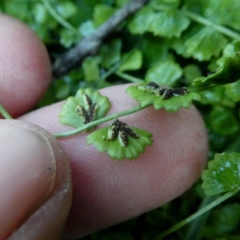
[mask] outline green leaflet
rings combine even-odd
[[[56,8],[56,10],[57,10],[59,14],[61,14],[63,18],[67,19],[75,15],[77,11],[77,7],[74,3],[70,2],[62,2],[64,3],[59,3]]]
[[[80,35],[84,37],[90,34],[91,34],[96,30],[93,24],[93,21],[89,20],[81,24],[81,26],[79,28],[79,33],[82,34]]]
[[[223,56],[216,61],[216,63],[219,65],[217,66],[222,66],[224,63],[225,58],[228,57],[232,57],[235,53],[240,51],[240,41],[238,40],[239,41],[235,41],[231,43],[227,44],[223,50],[222,55]]]
[[[76,31],[68,29],[67,29],[64,28],[59,31],[60,37],[60,43],[67,48],[69,48],[74,44],[76,44],[81,38],[81,34]]]
[[[202,177],[203,181],[202,187],[207,195],[212,195],[228,191],[239,191],[240,189],[240,183],[239,179],[240,173],[240,153],[224,153],[222,154],[215,154],[214,160],[209,162],[208,165],[208,169],[203,171]]]
[[[94,23],[95,27],[99,27],[102,24],[112,15],[113,15],[113,14],[116,10],[116,8],[113,8],[107,5],[99,3],[95,6],[93,15]]]
[[[213,109],[210,114],[209,117],[209,123],[212,129],[218,133],[224,135],[235,133],[239,128],[239,124],[237,120],[232,111],[229,110],[224,108],[218,107],[214,109]]]
[[[140,137],[137,139],[131,138],[133,137],[128,136],[128,142],[127,146],[123,147],[120,142],[119,137],[117,137],[113,140],[109,140],[108,137],[109,127],[105,127],[92,133],[87,137],[89,146],[91,144],[92,144],[101,152],[107,152],[110,157],[114,159],[120,160],[127,159],[131,160],[137,158],[140,154],[144,152],[147,145],[152,145],[153,142],[151,138],[152,134],[139,128],[131,127],[138,135]]]
[[[210,27],[205,27],[200,31],[186,41],[185,45],[187,50],[186,49],[186,54],[188,54],[199,60],[199,61],[208,60],[213,56],[218,56],[221,50],[227,43],[227,42],[226,38],[215,30]]]
[[[224,60],[223,65],[218,68],[215,73],[213,73],[206,77],[201,77],[197,78],[193,81],[193,85],[200,85],[219,84],[223,84],[235,82],[239,80],[240,78],[240,70],[239,72],[240,64],[240,55],[237,51],[235,54],[230,57],[226,57]]]
[[[145,77],[147,82],[156,82],[157,84],[169,86],[173,86],[177,79],[181,77],[182,73],[182,71],[179,65],[172,60],[165,60],[167,61],[162,61],[156,64],[148,70]]]
[[[142,34],[148,31],[149,26],[153,19],[153,15],[154,13],[153,9],[149,6],[148,5],[144,7],[134,16],[133,20],[130,23],[128,27],[130,32],[133,34]]]
[[[149,6],[146,6],[140,11],[136,15],[132,21],[129,25],[129,29],[132,34],[142,34],[145,32],[150,32],[157,36],[161,36],[169,38],[174,37],[179,37],[184,30],[189,26],[190,22],[190,20],[185,16],[181,12],[174,9],[170,9],[166,11],[162,11],[156,12]]]
[[[93,81],[99,79],[100,77],[99,63],[100,61],[99,57],[87,57],[83,62],[82,66],[84,75],[86,81]]]
[[[190,20],[186,17],[180,12],[176,10],[169,10],[167,11],[159,12],[151,15],[152,18],[148,31],[153,33],[154,35],[161,36],[169,38],[174,37],[178,37],[181,35],[182,31],[186,29],[190,23]]]
[[[134,50],[130,52],[123,55],[123,63],[120,65],[119,70],[119,71],[124,72],[122,71],[133,70],[137,70],[141,68],[142,64],[142,52],[140,50],[136,49],[134,49]]]
[[[234,107],[234,103],[228,95],[227,93],[226,95],[225,85],[219,85],[217,86],[213,87],[215,88],[208,89],[199,93],[201,97],[201,104],[209,104],[219,106]]]
[[[139,102],[141,106],[146,106],[152,104],[156,110],[163,108],[168,111],[176,111],[181,108],[189,108],[192,102],[192,100],[200,100],[200,96],[197,93],[193,92],[187,94],[182,96],[172,96],[171,98],[167,99],[164,100],[163,97],[156,94],[146,89],[146,85],[138,85],[136,86],[132,86],[126,89],[126,92],[129,94]]]
[[[45,24],[47,22],[48,14],[44,6],[42,5],[44,4],[38,3],[33,10],[36,13],[35,18],[36,22],[43,24]]]
[[[233,83],[227,84],[224,86],[226,90],[226,95],[235,102],[239,102],[240,100],[240,80],[238,81]]]
[[[220,53],[227,43],[227,39],[220,33],[214,29],[210,27],[204,27],[196,25],[194,25],[190,27],[182,34],[181,38],[176,38],[172,40],[172,45],[173,49],[175,49],[177,53],[187,58],[192,57],[200,61],[210,60],[213,56],[217,57]],[[217,42],[218,44],[215,43]]]
[[[87,112],[91,112],[91,110],[86,102],[85,95],[87,95],[90,99],[92,103],[92,107],[95,103],[96,104],[94,108],[94,115],[92,120],[96,120],[101,118],[104,117],[110,108],[110,103],[107,97],[103,97],[98,91],[94,91],[88,88],[86,89],[79,89],[75,97],[69,97],[65,103],[63,104],[62,109],[60,113],[60,121],[62,124],[78,128],[84,125],[84,118],[80,116],[79,112],[78,114],[78,109],[80,106],[84,108]]]

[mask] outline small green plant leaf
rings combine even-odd
[[[216,108],[212,110],[209,116],[209,122],[212,129],[218,133],[224,135],[235,133],[239,128],[239,124],[233,112],[227,109],[219,107],[216,107]]]
[[[43,4],[39,3],[35,5],[35,9],[33,11],[37,14],[34,14],[34,17],[36,21],[37,22],[41,24],[45,24],[46,23],[48,18],[48,14],[46,9]]]
[[[119,66],[119,71],[124,72],[122,71],[132,70],[136,70],[141,68],[142,64],[142,55],[141,51],[136,49],[136,50],[130,52],[126,54],[124,54],[123,58],[124,60],[120,67]]]
[[[181,12],[174,9],[169,8],[168,10],[162,11],[154,11],[154,9],[147,5],[138,12],[130,23],[129,25],[129,29],[132,34],[142,34],[146,32],[150,32],[154,34],[152,35],[170,38],[174,37],[179,37],[184,30],[189,26],[190,22],[190,20],[182,13]]]
[[[160,12],[153,14],[152,15],[152,20],[151,22],[148,30],[154,34],[154,35],[161,36],[169,38],[174,37],[178,37],[181,35],[182,31],[186,29],[190,23],[190,20],[186,17],[180,12],[176,10],[171,10]]]
[[[75,97],[69,97],[65,103],[63,104],[62,109],[60,113],[60,122],[65,125],[71,126],[77,128],[81,127],[85,124],[92,121],[99,119],[105,116],[109,109],[110,109],[111,105],[107,97],[101,96],[101,94],[97,91],[92,90],[88,88],[86,89],[79,89]]]
[[[181,38],[176,38],[172,39],[172,47],[175,49],[177,53],[187,58],[192,57],[200,61],[210,60],[213,57],[218,57],[224,47],[227,43],[227,39],[220,33],[214,29],[210,27],[205,27],[194,25],[190,27],[184,32],[183,31]]]
[[[82,23],[79,28],[79,32],[83,37],[87,36],[91,34],[96,30],[94,26],[92,21],[88,20],[88,21]]]
[[[239,102],[240,100],[240,80],[238,81],[233,83],[227,84],[224,86],[226,90],[226,94],[229,98],[235,102]]]
[[[227,44],[227,39],[221,34],[212,28],[210,27],[205,27],[203,28],[193,36],[190,38],[185,42],[186,50],[186,54],[188,54],[199,60],[199,61],[208,60],[213,56],[218,56],[223,47]],[[215,43],[217,42],[218,44]]]
[[[222,154],[215,154],[214,160],[209,162],[208,165],[208,169],[203,171],[202,177],[203,181],[202,187],[207,195],[212,195],[217,194],[228,191],[239,191],[240,189],[240,153],[224,153]]]
[[[168,111],[176,111],[181,108],[189,108],[192,102],[192,100],[200,100],[200,95],[194,92],[189,93],[185,92],[183,95],[179,94],[173,94],[168,98],[163,97],[166,96],[166,92],[162,94],[160,94],[156,91],[152,91],[152,89],[149,89],[146,84],[144,85],[131,86],[125,90],[129,94],[139,102],[141,106],[146,106],[152,104],[156,110],[163,108],[164,108]],[[181,88],[177,88],[179,89],[170,89],[173,91],[181,90]],[[165,89],[167,90],[167,88],[161,88],[159,88],[164,90]]]
[[[227,44],[223,50],[222,57],[217,60],[216,62],[218,66],[222,66],[226,57],[232,57],[235,53],[240,51],[240,41],[238,40],[233,42],[232,42],[228,44]]]
[[[223,65],[219,67],[216,71],[216,72],[210,74],[206,77],[201,77],[197,78],[193,81],[193,85],[202,85],[219,84],[223,84],[232,83],[237,81],[240,80],[240,70],[239,72],[240,64],[240,54],[239,52],[235,52],[231,57],[226,57],[224,60]]]
[[[61,16],[62,16],[66,19],[67,19],[73,16],[77,13],[77,6],[73,3],[69,1],[61,3],[58,3],[56,8],[57,12],[61,14]]]
[[[81,38],[80,34],[76,31],[68,29],[64,29],[66,28],[59,30],[60,39],[60,43],[67,48],[70,48],[72,45],[77,43]]]
[[[133,127],[129,127],[124,123],[120,122],[119,120],[115,120],[111,126],[106,127],[93,132],[87,137],[89,145],[92,144],[101,152],[107,152],[111,158],[119,160],[127,159],[131,160],[137,158],[140,154],[144,152],[147,145],[152,145],[153,141],[152,140],[152,134],[144,130],[137,128]],[[120,125],[113,124],[119,122],[124,125],[127,129],[123,131],[117,127]]]
[[[156,64],[147,71],[146,78],[147,82],[151,82],[152,81],[157,83],[157,84],[169,86],[173,86],[177,79],[181,77],[182,73],[182,71],[179,65],[172,60],[165,60],[167,61],[163,61]]]
[[[109,16],[110,18],[116,10],[116,8],[113,8],[107,5],[99,3],[95,6],[93,15],[94,23],[95,27],[99,27],[102,24],[107,20],[108,20]]]
[[[87,81],[92,81],[97,80],[100,76],[99,64],[100,60],[99,57],[87,57],[83,62],[82,66],[86,82]]]
[[[130,22],[129,27],[129,31],[133,34],[142,34],[149,30],[148,29],[148,28],[151,22],[153,21],[154,11],[150,6],[147,5],[141,9],[134,17],[132,21]]]
[[[225,86],[227,85],[218,85],[213,88],[200,92],[201,99],[201,103],[204,104],[209,104],[219,106],[234,107],[234,102],[229,97],[226,93]]]

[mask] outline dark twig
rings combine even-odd
[[[57,59],[53,65],[53,74],[56,78],[64,75],[68,73],[72,69],[77,66],[82,62],[85,57],[96,54],[98,49],[102,43],[103,39],[107,36],[123,21],[130,15],[137,11],[139,9],[146,3],[150,0],[132,0],[127,4],[117,11],[103,24],[92,34],[84,38],[75,46],[63,54]]]

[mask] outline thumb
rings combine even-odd
[[[65,154],[62,148],[55,138],[39,127],[25,122],[12,120],[0,120],[0,202],[0,240],[6,239],[46,239],[59,239],[67,217],[71,203],[72,188],[71,184],[70,167]]]

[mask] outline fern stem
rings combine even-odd
[[[193,20],[205,26],[209,26],[213,28],[219,32],[220,32],[225,35],[231,38],[236,40],[240,39],[240,34],[223,26],[216,24],[209,20],[205,18],[190,11],[183,9],[182,8],[181,12],[188,17]]]
[[[192,222],[190,225],[186,235],[184,239],[185,240],[190,240],[194,239],[196,240],[200,239],[200,234],[201,230],[209,215],[210,211],[207,212],[203,214],[198,218],[193,221]],[[205,195],[205,196],[202,201],[199,207],[199,209],[201,209],[203,208],[216,198],[216,196],[211,196]]]
[[[52,135],[56,137],[57,138],[59,138],[71,136],[79,133],[84,131],[89,128],[93,127],[102,123],[107,122],[111,120],[119,118],[119,117],[131,114],[146,108],[150,106],[152,104],[149,104],[145,106],[140,106],[118,113],[105,117],[95,121],[89,123],[79,128],[66,132],[56,133]]]
[[[0,104],[0,112],[5,119],[13,119],[4,107]]]
[[[229,192],[220,197],[211,203],[207,205],[195,213],[186,218],[169,229],[165,231],[158,236],[158,239],[161,239],[166,236],[170,234],[184,226],[198,217],[204,213],[208,211],[221,203],[234,195],[239,191],[235,191],[233,192]]]
[[[42,2],[45,7],[51,16],[60,24],[67,29],[75,31],[77,30],[69,23],[57,13],[51,5],[48,0],[42,0]]]
[[[142,79],[134,77],[128,74],[123,73],[123,72],[118,71],[114,73],[116,74],[116,75],[124,79],[134,83],[142,83],[143,81]]]

